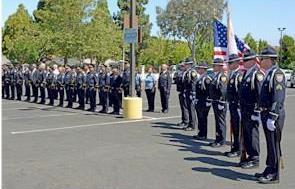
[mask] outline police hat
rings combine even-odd
[[[90,67],[94,68],[94,64],[89,64],[89,68]]]
[[[246,61],[253,59],[255,59],[257,57],[256,53],[252,50],[247,50],[244,54],[243,60]]]
[[[213,66],[216,65],[224,65],[224,60],[220,58],[216,58],[215,60],[214,58],[213,65]]]
[[[229,64],[242,60],[243,59],[236,54],[231,54],[230,53],[229,58],[227,62]]]
[[[202,62],[200,63],[194,67],[198,69],[199,68],[208,69],[208,64],[206,62]]]
[[[192,58],[190,57],[188,58],[186,58],[184,62],[184,65],[190,64],[194,64],[194,62]]]
[[[269,46],[268,47],[263,49],[260,54],[259,57],[264,58],[277,58],[277,53],[276,51],[273,47]]]

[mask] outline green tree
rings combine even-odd
[[[295,41],[293,37],[286,35],[284,35],[282,41],[282,53],[281,51],[282,57],[282,61],[279,62],[280,67],[284,68],[293,69],[295,68]]]
[[[258,51],[257,46],[257,42],[256,41],[251,34],[252,33],[249,33],[245,36],[244,41],[250,48],[256,52]]]
[[[258,49],[257,53],[261,52],[263,49],[269,46],[268,42],[264,40],[260,39],[258,42]]]
[[[38,60],[38,46],[36,42],[36,28],[31,17],[28,12],[25,8],[23,4],[20,4],[17,9],[16,13],[12,14],[5,23],[3,30],[3,37],[2,42],[3,46],[2,48],[3,54],[7,56],[11,60],[14,62],[23,63],[32,63]]]
[[[195,55],[199,53],[195,50],[205,42],[209,42],[212,38],[212,21],[216,18],[221,19],[224,7],[224,0],[209,0],[205,1],[201,0],[170,0],[167,5],[165,9],[157,7],[157,23],[161,30],[162,34],[166,37],[176,37],[179,39],[185,39],[191,52],[191,55],[195,61]]]

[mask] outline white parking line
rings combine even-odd
[[[62,130],[72,129],[81,128],[89,127],[100,126],[108,125],[121,124],[129,123],[144,122],[157,120],[161,120],[170,119],[178,118],[181,116],[172,116],[168,117],[152,118],[151,118],[136,120],[132,120],[120,121],[114,122],[100,123],[96,124],[80,125],[75,126],[61,127],[57,128],[39,129],[29,130],[21,131],[17,131],[9,132],[14,135],[17,134],[24,134],[33,133],[48,132]]]
[[[6,121],[11,120],[26,119],[36,118],[51,117],[56,117],[63,116],[76,115],[80,113],[68,113],[66,114],[51,114],[47,115],[33,116],[19,117],[5,118],[1,120]]]

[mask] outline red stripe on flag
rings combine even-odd
[[[227,52],[222,51],[214,51],[214,55],[224,55],[225,57],[226,53]]]

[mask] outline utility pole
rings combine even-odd
[[[278,30],[280,31],[280,49],[279,58],[279,62],[283,61],[282,60],[282,46],[283,42],[282,44],[283,35],[283,31],[287,29],[285,28],[280,28],[279,26]]]
[[[131,43],[130,46],[130,77],[129,92],[129,96],[134,97],[135,97],[135,68],[136,64],[135,53],[135,43]],[[130,28],[134,28],[137,27],[136,24],[136,0],[130,0]]]

